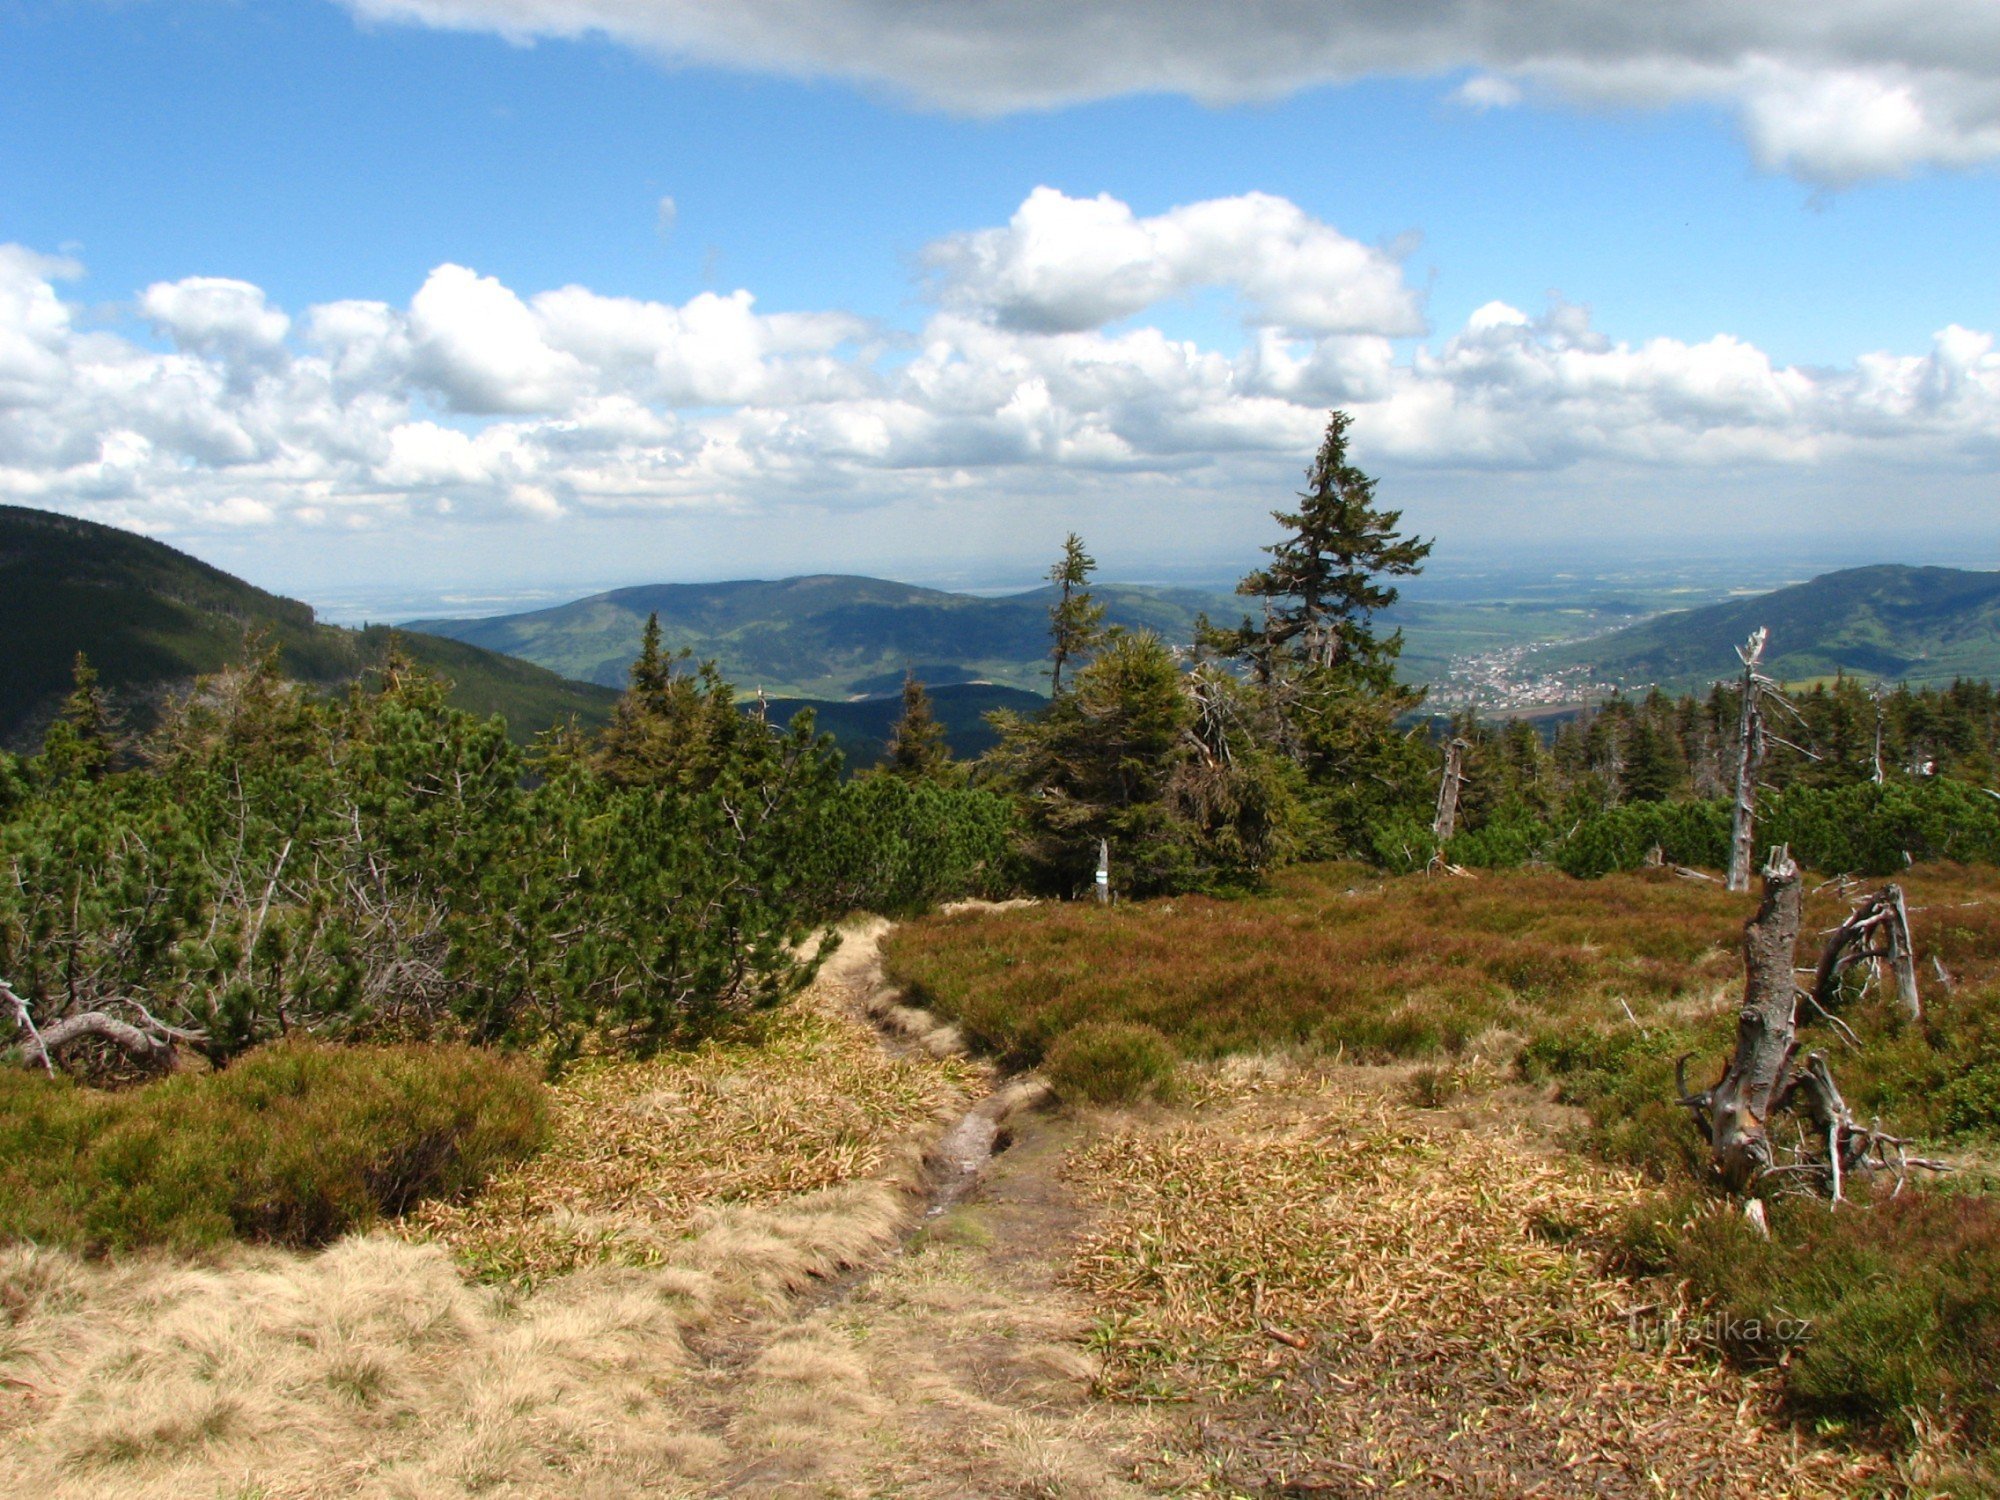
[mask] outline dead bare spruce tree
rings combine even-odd
[[[1768,637],[1768,629],[1760,626],[1737,652],[1743,663],[1737,744],[1737,770],[1732,820],[1732,841],[1726,889],[1747,892],[1753,851],[1757,781],[1765,750],[1765,732],[1761,702],[1764,691],[1773,686],[1758,670]]]
[[[1463,767],[1464,755],[1469,746],[1464,738],[1455,735],[1448,743],[1433,828],[1433,836],[1440,846],[1449,841],[1455,833],[1460,794],[1466,778]]]
[[[1840,1202],[1848,1177],[1882,1171],[1894,1174],[1898,1191],[1910,1170],[1946,1171],[1945,1163],[1909,1155],[1906,1140],[1855,1120],[1822,1053],[1810,1052],[1800,1061],[1797,1030],[1802,1003],[1851,1036],[1827,1009],[1842,971],[1856,962],[1888,956],[1891,942],[1910,953],[1906,909],[1895,887],[1871,898],[1831,935],[1817,971],[1815,993],[1799,988],[1794,961],[1803,905],[1801,874],[1785,846],[1774,846],[1763,873],[1764,887],[1760,908],[1744,930],[1746,989],[1739,1015],[1736,1050],[1718,1083],[1700,1094],[1690,1093],[1685,1081],[1686,1054],[1675,1065],[1681,1105],[1691,1110],[1710,1143],[1712,1164],[1731,1191],[1744,1196],[1773,1178],[1787,1178]],[[1800,1125],[1795,1143],[1781,1144],[1772,1134],[1775,1118],[1789,1111]],[[1914,993],[1914,960],[1909,961],[1910,987]],[[1897,920],[1896,936],[1882,936]]]
[[[1759,670],[1769,631],[1760,626],[1736,652],[1743,664],[1737,739],[1737,762],[1730,857],[1726,885],[1730,891],[1748,891],[1754,853],[1757,792],[1766,748],[1774,741],[1815,762],[1822,758],[1813,750],[1781,738],[1770,730],[1764,713],[1767,705],[1776,706],[1801,723],[1798,712],[1779,690],[1777,683]]]

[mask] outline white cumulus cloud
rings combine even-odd
[[[1420,306],[1395,257],[1348,238],[1281,198],[1259,193],[1199,202],[1144,219],[1110,195],[1078,200],[1046,187],[1034,190],[1006,226],[948,238],[928,252],[947,302],[989,309],[1002,325],[1034,332],[1080,331],[1103,326],[1173,297],[1207,287],[1231,287],[1240,293],[1249,320],[1304,333],[1374,332],[1398,335],[1422,331]]]
[[[141,295],[140,306],[145,315],[184,349],[215,357],[225,363],[246,363],[267,360],[279,351],[292,323],[288,316],[269,305],[261,288],[239,280],[209,277],[193,277],[174,282],[154,284]]]
[[[1548,494],[1584,497],[1609,473],[1631,494],[1710,478],[1758,503],[1774,475],[1796,484],[1867,472],[1895,479],[1990,475],[2000,451],[2000,359],[1991,333],[1950,325],[1921,350],[1865,352],[1840,369],[1790,367],[1737,335],[1617,340],[1594,326],[1587,307],[1558,300],[1537,311],[1489,301],[1457,328],[1411,343],[1424,309],[1393,256],[1352,241],[1284,200],[1251,194],[1141,216],[1114,198],[1073,199],[1042,189],[1005,224],[949,237],[926,254],[932,305],[909,329],[884,329],[838,310],[762,313],[747,290],[664,304],[571,286],[527,292],[457,264],[437,267],[403,305],[351,299],[286,313],[249,283],[193,277],[140,291],[131,318],[168,336],[168,349],[84,321],[62,292],[73,263],[0,246],[0,499],[64,509],[169,535],[227,528],[392,528],[420,516],[520,524],[602,513],[827,514],[912,504],[979,507],[1027,494],[1214,496],[1219,505],[1261,496],[1308,457],[1333,405],[1351,411],[1363,460],[1394,475],[1534,475]],[[1198,288],[1234,298],[1243,328],[1217,344],[1171,336],[1148,314]]]
[[[1475,73],[1456,96],[1476,108],[1509,104],[1526,90],[1543,97],[1640,105],[1716,100],[1738,109],[1759,162],[1824,184],[2000,157],[2000,7],[1987,0],[1416,0],[852,0],[345,0],[363,18],[500,34],[514,39],[603,35],[667,59],[810,77],[839,77],[887,87],[929,106],[970,114],[1039,108],[1142,92],[1175,92],[1217,104],[1269,98],[1311,86],[1385,75],[1417,77]]]

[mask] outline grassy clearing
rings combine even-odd
[[[1970,1170],[1903,1203],[1774,1204],[1774,1243],[1749,1255],[1707,1183],[1706,1152],[1674,1094],[1674,1059],[1691,1053],[1690,1081],[1712,1080],[1733,1046],[1741,927],[1755,900],[1655,871],[1582,882],[1531,871],[1460,880],[1375,880],[1342,866],[1294,871],[1263,896],[1227,903],[1194,900],[933,918],[904,928],[889,943],[890,973],[995,1050],[1016,1061],[1063,1060],[1075,1039],[1108,1024],[1150,1026],[1189,1060],[1260,1051],[1422,1063],[1399,1083],[1403,1102],[1445,1112],[1500,1070],[1510,1070],[1588,1115],[1577,1144],[1667,1191],[1628,1189],[1615,1241],[1627,1263],[1666,1279],[1643,1299],[1671,1304],[1686,1292],[1724,1320],[1811,1318],[1817,1336],[1804,1351],[1719,1340],[1714,1349],[1746,1366],[1778,1365],[1771,1378],[1794,1414],[1947,1474],[1949,1451],[1976,1452],[2000,1435],[2000,1251],[1991,1163],[2000,1144],[2000,874],[1940,865],[1904,873],[1928,1003],[1922,1023],[1907,1022],[1881,995],[1853,996],[1843,1014],[1863,1044],[1851,1049],[1827,1026],[1807,1029],[1804,1044],[1827,1052],[1854,1111],[1964,1161]],[[1844,891],[1824,887],[1807,902],[1806,933],[1832,928],[1847,912]],[[1321,1171],[1325,1162],[1242,1164],[1246,1193],[1272,1173]],[[1149,1254],[1180,1262],[1193,1252],[1174,1229]],[[2000,1489],[2000,1475],[1941,1481]],[[1203,1366],[1184,1378],[1210,1389],[1218,1378]],[[1187,1180],[1210,1182],[1235,1152]]]
[[[338,1048],[298,1044],[263,1048],[221,1072],[178,1077],[123,1092],[107,1093],[17,1070],[0,1071],[0,1238],[100,1253],[155,1246],[180,1251],[208,1249],[238,1239],[314,1247],[430,1200],[459,1198],[540,1145],[546,1130],[545,1090],[522,1067],[485,1052],[454,1046]]]
[[[1633,1199],[1631,1178],[1552,1156],[1503,1126],[1518,1099],[1469,1128],[1400,1103],[1394,1071],[1333,1068],[1278,1081],[1250,1075],[1209,1088],[1197,1116],[1130,1123],[1071,1155],[1069,1178],[1103,1208],[1074,1261],[1073,1279],[1095,1302],[1105,1389],[1124,1401],[1198,1403],[1197,1449],[1220,1493],[1732,1494],[1857,1495],[1891,1474],[1885,1458],[1799,1444],[1780,1413],[1773,1379],[1721,1369],[1714,1353],[1633,1323],[1629,1310],[1659,1303],[1656,1290],[1602,1274],[1596,1252]]]

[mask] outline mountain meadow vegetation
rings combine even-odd
[[[75,649],[40,746],[0,765],[0,1483],[51,1494],[1028,1494],[1989,1494],[2000,1479],[2000,696],[1984,681],[1879,690],[1843,676],[1785,695],[1752,670],[1699,696],[1617,696],[1553,726],[1427,717],[1378,618],[1430,553],[1351,462],[1337,412],[1236,619],[1198,616],[1174,643],[1105,607],[1082,539],[1069,536],[1036,603],[1050,695],[993,708],[977,758],[954,754],[957,720],[909,670],[880,745],[749,696],[650,613],[615,700],[524,735],[391,640],[347,675],[291,672],[309,618],[258,635],[130,716],[93,651]],[[1771,857],[1753,894],[1744,843]]]

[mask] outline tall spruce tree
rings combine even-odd
[[[1377,758],[1397,716],[1417,707],[1423,696],[1395,679],[1402,633],[1377,634],[1373,617],[1400,597],[1390,579],[1419,572],[1434,543],[1400,533],[1401,512],[1374,505],[1375,481],[1347,460],[1347,439],[1351,418],[1334,410],[1295,510],[1272,512],[1288,535],[1266,549],[1272,562],[1244,577],[1237,592],[1263,601],[1261,622],[1247,617],[1236,630],[1205,630],[1204,644],[1242,661],[1264,693],[1267,734],[1320,781],[1383,778],[1383,770],[1364,763]]]
[[[665,653],[656,614],[649,617],[639,655],[630,669],[630,684],[601,735],[593,758],[594,768],[615,786],[671,786],[686,790],[705,790],[747,750],[760,750],[771,737],[766,726],[739,713],[732,688],[711,660],[688,672],[689,652]]]
[[[1236,592],[1268,601],[1265,620],[1256,633],[1297,667],[1376,673],[1390,665],[1401,650],[1401,631],[1378,637],[1372,625],[1373,615],[1397,601],[1400,590],[1382,580],[1419,573],[1434,544],[1397,532],[1401,511],[1378,509],[1373,503],[1376,481],[1347,461],[1347,435],[1352,418],[1333,410],[1296,511],[1273,511],[1273,516],[1290,534],[1266,549],[1273,561],[1243,578]]]
[[[34,764],[37,773],[47,780],[100,779],[109,772],[118,749],[115,717],[96,670],[80,650],[73,662],[73,687],[46,736],[41,754]]]
[[[1087,586],[1090,575],[1097,569],[1096,561],[1085,550],[1079,535],[1072,532],[1066,538],[1062,556],[1046,576],[1060,589],[1057,601],[1050,608],[1051,627],[1052,693],[1061,693],[1064,667],[1097,647],[1104,638],[1105,606],[1095,603]]]

